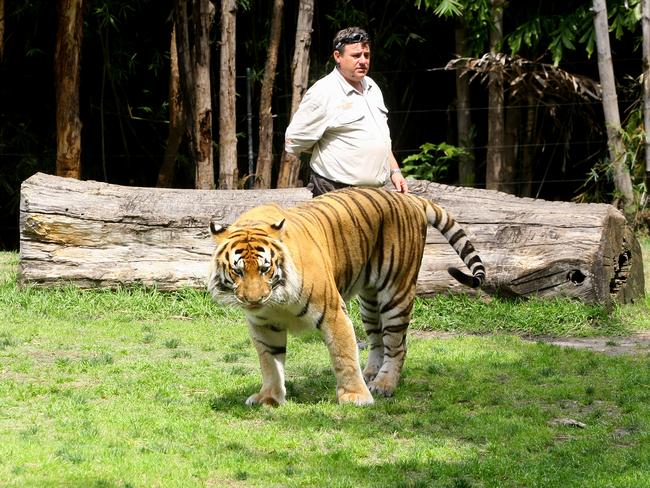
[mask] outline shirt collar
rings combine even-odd
[[[336,79],[338,80],[339,84],[346,95],[350,95],[351,93],[356,92],[356,89],[346,80],[337,67],[334,67],[334,71]],[[364,93],[371,89],[373,85],[372,81],[366,76],[362,80],[363,90],[364,88]]]

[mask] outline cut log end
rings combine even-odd
[[[621,249],[612,266],[613,273],[609,283],[609,291],[611,299],[619,303],[632,303],[644,298],[645,284],[645,278],[643,268],[643,257],[640,243],[630,228],[626,226]]]

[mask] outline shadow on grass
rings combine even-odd
[[[308,405],[331,401],[335,403],[335,380],[331,369],[322,369],[316,372],[307,372],[303,369],[300,376],[286,382],[287,400],[296,404]],[[211,396],[207,401],[211,410],[218,412],[226,412],[238,416],[260,407],[249,407],[245,405],[246,398],[260,390],[261,382],[252,387],[239,387],[228,390],[218,395]]]
[[[416,353],[406,364],[403,377],[394,398],[377,398],[374,406],[362,408],[335,405],[333,373],[327,368],[311,371],[304,366],[288,385],[288,406],[275,409],[250,409],[242,403],[254,390],[234,389],[210,400],[211,409],[233,416],[270,423],[272,432],[286,432],[287,437],[300,438],[301,450],[276,444],[267,452],[263,433],[257,440],[257,448],[242,445],[257,462],[287,467],[277,482],[291,486],[292,479],[328,479],[331,486],[602,486],[614,474],[625,483],[650,481],[650,474],[644,467],[650,460],[650,452],[639,448],[648,442],[643,432],[650,422],[645,408],[650,395],[644,387],[650,380],[650,361],[646,358],[612,358],[584,351],[567,350],[543,344],[524,344],[517,338],[504,337],[495,339],[461,338],[444,341],[414,341]],[[554,421],[572,418],[586,425],[582,429]]]

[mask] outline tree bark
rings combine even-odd
[[[195,185],[196,189],[215,189],[213,148],[212,144],[212,105],[210,75],[210,30],[213,19],[213,8],[208,0],[195,0],[193,14],[196,31],[195,38],[195,67],[196,111],[197,117],[192,128],[197,167]]]
[[[488,102],[488,145],[486,159],[486,189],[505,190],[505,183],[504,173],[505,169],[504,154],[504,98],[503,75],[502,71],[498,69],[489,73]],[[490,51],[492,55],[496,56],[503,38],[503,0],[491,0],[493,28],[490,34]]]
[[[643,62],[643,87],[645,140],[645,159],[646,183],[650,183],[650,0],[643,0],[642,5],[642,30]]]
[[[219,189],[236,189],[239,177],[236,129],[236,65],[235,61],[236,47],[236,0],[222,0],[221,5],[221,35],[220,58],[220,80],[219,103],[220,107],[219,122]]]
[[[74,178],[81,178],[81,124],[79,110],[80,62],[83,30],[83,0],[59,0],[59,21],[57,33],[55,55],[56,115],[57,140],[56,175]]]
[[[529,93],[527,97],[526,118],[524,137],[524,142],[522,150],[521,167],[521,181],[518,194],[523,197],[532,197],[532,190],[534,170],[534,157],[536,138],[536,122],[537,100],[533,94]]]
[[[276,202],[283,206],[294,206],[312,199],[307,188],[251,191],[243,190],[203,191],[128,187],[88,181],[79,181],[38,173],[24,182],[21,191],[20,220],[20,283],[41,285],[74,284],[80,286],[111,286],[139,283],[172,290],[185,286],[204,288],[210,255],[214,247],[208,231],[208,222],[230,223],[245,210],[263,203]],[[643,264],[640,247],[621,213],[612,206],[604,204],[581,204],[524,199],[494,191],[455,187],[414,180],[408,185],[412,192],[436,201],[457,218],[478,250],[487,270],[486,292],[514,296],[551,298],[561,296],[608,304],[615,300],[625,303],[643,296]],[[417,283],[417,292],[424,296],[438,293],[470,291],[453,280],[445,270],[450,266],[463,266],[462,262],[439,232],[429,227],[424,256]]]
[[[458,146],[464,149],[468,153],[459,158],[459,182],[461,186],[467,186],[471,187],[475,186],[476,174],[473,151],[471,147],[473,144],[471,133],[470,96],[470,90],[468,77],[462,75],[461,70],[456,70],[456,74],[457,118]],[[455,29],[455,37],[456,51],[459,56],[464,57],[467,55],[466,48],[466,31],[465,24],[460,20]]]
[[[257,165],[256,169],[255,188],[271,188],[273,154],[273,130],[272,97],[275,79],[278,53],[281,31],[282,16],[284,0],[274,0],[268,49],[261,89],[259,120],[259,141]]]
[[[212,143],[212,113],[211,106],[209,33],[212,20],[212,12],[209,0],[176,0],[174,9],[179,65],[180,83],[187,123],[192,155],[196,166],[195,187],[201,189],[214,189],[214,169]],[[191,7],[191,19],[188,15],[188,6]]]
[[[502,177],[504,180],[501,190],[511,194],[517,194],[518,185],[515,183],[516,175],[517,162],[519,158],[519,128],[521,124],[521,113],[522,109],[516,105],[509,105],[505,111],[503,160],[503,165]]]
[[[5,20],[5,0],[0,0],[0,61],[4,60],[4,42]]]
[[[599,75],[603,93],[602,98],[610,158],[612,162],[615,188],[620,195],[623,210],[628,217],[633,215],[634,198],[630,174],[625,162],[625,151],[621,135],[621,127],[614,74],[613,70],[610,45],[606,4],[605,0],[593,0],[594,23],[597,49]]]
[[[310,50],[314,8],[314,0],[300,0],[299,10],[297,22],[295,43],[292,64],[292,95],[290,113],[290,119],[296,111],[303,96],[308,87],[308,80],[310,60]],[[281,161],[278,179],[278,188],[296,187],[298,184],[300,168],[300,159],[296,156],[283,151]]]
[[[176,44],[176,28],[172,27],[170,47],[170,70],[169,93],[169,127],[167,143],[165,151],[163,163],[159,172],[157,183],[157,187],[169,187],[173,186],[175,168],[178,152],[186,127],[186,122],[183,108],[180,98],[180,90],[178,52]]]

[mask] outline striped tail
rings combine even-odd
[[[474,288],[478,288],[483,284],[486,275],[484,266],[477,252],[462,228],[444,209],[432,202],[428,202],[426,210],[428,222],[434,227],[440,231],[463,261],[472,274],[471,276],[466,274],[456,267],[449,267],[448,271],[451,276],[464,285]]]

